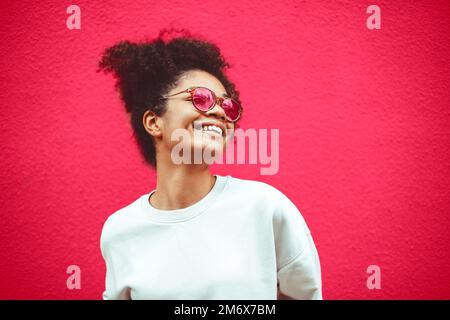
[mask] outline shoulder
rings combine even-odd
[[[261,181],[231,177],[230,175],[230,180],[229,184],[233,191],[238,192],[250,194],[254,197],[260,197],[272,199],[275,198],[281,198],[284,196],[283,193],[273,186],[268,183]]]
[[[124,233],[133,225],[136,223],[137,216],[139,213],[141,203],[140,202],[144,194],[131,203],[121,208],[109,215],[103,224],[100,239],[102,251],[107,244],[115,237]]]
[[[249,199],[253,200],[252,202],[257,203],[259,208],[263,208],[271,212],[273,222],[275,227],[279,227],[283,228],[290,225],[302,228],[308,234],[310,231],[302,214],[294,202],[284,193],[275,187],[267,183],[261,181],[242,179],[232,177],[231,184],[233,188],[236,192],[248,195]]]
[[[261,203],[265,203],[268,205],[278,207],[295,206],[293,203],[285,194],[275,187],[268,183],[261,181],[231,177],[230,182],[230,188],[234,192],[247,195],[254,199],[258,200]]]

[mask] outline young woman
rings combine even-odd
[[[140,149],[147,162],[156,169],[156,188],[108,217],[103,227],[101,238],[101,251],[106,264],[106,288],[103,293],[104,299],[322,299],[320,263],[311,233],[298,209],[283,193],[266,183],[212,174],[206,161],[199,163],[174,161],[173,151],[179,140],[174,140],[172,134],[181,128],[191,140],[184,141],[184,155],[211,148],[216,152],[222,152],[242,114],[239,92],[223,72],[231,66],[225,61],[216,45],[193,37],[188,33],[166,40],[167,33],[164,29],[155,40],[142,43],[121,42],[107,49],[100,62],[100,69],[114,74]],[[200,134],[202,140],[194,139]]]

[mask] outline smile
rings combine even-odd
[[[221,128],[217,126],[213,125],[205,125],[202,127],[202,131],[204,132],[211,133],[215,133],[221,136],[222,136],[223,132]]]

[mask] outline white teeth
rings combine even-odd
[[[212,131],[218,133],[220,135],[222,135],[223,130],[219,127],[214,125],[205,125],[207,126],[203,126],[202,130],[205,131]]]

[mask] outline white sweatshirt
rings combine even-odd
[[[109,216],[104,225],[101,236],[101,251],[106,264],[106,287],[102,299],[179,299],[194,300],[205,299],[242,300],[277,299],[279,293],[283,299],[322,299],[320,262],[310,231],[297,207],[280,191],[266,183],[227,176],[214,175],[218,178],[209,193],[198,202],[186,208],[174,210],[160,210],[153,207],[148,200],[153,191],[143,195],[132,203]]]

